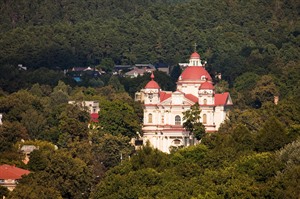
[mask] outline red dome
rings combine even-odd
[[[214,85],[213,87],[212,83],[208,82],[205,82],[201,84],[199,88],[200,89],[209,89],[213,90],[214,89]]]
[[[147,89],[160,89],[160,87],[157,82],[152,79],[153,80],[149,81],[145,87]]]
[[[181,81],[187,80],[196,81],[202,80],[204,79],[200,79],[204,76],[206,79],[207,80],[211,81],[212,79],[208,72],[202,67],[198,66],[189,66],[182,72],[181,77]]]
[[[194,58],[199,59],[200,57],[200,56],[197,52],[193,52],[195,53],[192,53],[190,57],[191,59],[193,58],[196,59]]]

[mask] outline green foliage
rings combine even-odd
[[[133,170],[137,170],[145,168],[152,168],[156,169],[160,171],[163,170],[168,166],[169,162],[167,155],[160,151],[156,149],[154,149],[147,144],[147,145],[142,148],[142,149],[137,151],[136,153],[131,159],[132,164],[132,168]]]
[[[264,75],[266,76],[262,76],[257,82],[255,87],[252,91],[252,98],[258,100],[262,103],[269,101],[273,102],[272,101],[274,100],[274,96],[278,96],[278,89],[274,82],[273,78],[269,75]]]
[[[22,140],[20,139],[24,139],[28,138],[27,130],[18,122],[4,122],[3,125],[0,126],[0,150],[1,152],[8,151],[12,150],[12,148],[15,142]]]
[[[9,198],[88,198],[93,185],[100,180],[100,184],[93,191],[92,198],[299,198],[299,166],[298,143],[300,118],[299,61],[299,3],[295,1],[173,1],[149,0],[119,1],[115,0],[91,1],[28,1],[20,0],[17,4],[10,0],[0,2],[1,15],[0,20],[0,111],[3,115],[3,124],[0,128],[0,162],[14,164],[24,167],[16,147],[21,139],[34,139],[47,140],[59,145],[60,149],[56,151],[46,144],[33,142],[41,148],[32,153],[28,168],[35,172],[21,180],[15,191],[10,193]],[[192,46],[195,42],[203,60],[207,61],[206,69],[212,74],[222,73],[222,79],[215,87],[220,92],[230,90],[235,106],[229,117],[216,134],[204,134],[203,126],[199,121],[200,108],[195,115],[187,118],[186,127],[202,142],[196,146],[178,150],[168,155],[147,146],[133,155],[128,137],[134,137],[137,131],[141,132],[142,108],[130,98],[149,81],[149,74],[133,79],[105,75],[93,78],[84,75],[79,85],[94,88],[70,88],[76,83],[64,75],[62,70],[77,66],[101,67],[110,73],[114,64],[161,63],[174,66],[170,77],[155,70],[155,78],[163,90],[175,90],[175,84],[180,72],[179,62],[185,62],[192,51]],[[85,100],[99,100],[101,107],[100,124],[103,129],[95,129],[90,133],[87,128],[89,117],[87,113],[73,106],[66,106],[68,99]],[[280,96],[278,105],[272,104],[274,95]],[[19,70],[17,64],[23,64],[28,70]],[[110,169],[104,178],[105,169]],[[120,154],[124,157],[121,165]],[[131,159],[126,159],[130,153]],[[296,141],[286,146],[291,141]]]
[[[92,175],[91,171],[83,161],[77,158],[73,158],[68,154],[60,151],[56,151],[53,153],[48,154],[47,166],[43,170],[32,173],[21,179],[20,184],[16,189],[17,190],[23,186],[29,185],[30,183],[31,187],[40,186],[42,190],[45,187],[51,189],[53,194],[57,194],[57,192],[64,198],[82,198],[83,195],[86,195],[83,197],[88,197],[91,187],[92,179]],[[32,194],[36,194],[35,192]]]
[[[37,199],[50,199],[54,198],[61,199],[63,198],[59,192],[51,187],[47,187],[38,185],[34,185],[34,187],[31,185],[20,185],[12,192],[11,192],[7,198],[10,199],[24,198]]]
[[[98,163],[103,164],[106,168],[110,168],[115,166],[119,164],[123,161],[127,159],[132,153],[134,149],[134,147],[130,144],[130,140],[128,137],[121,135],[116,135],[116,136],[109,134],[103,134],[105,135],[100,135],[98,138],[96,137],[93,138],[93,150],[92,148],[93,156],[93,161],[97,161]]]
[[[205,127],[200,121],[200,114],[201,112],[200,107],[198,103],[193,104],[190,109],[184,112],[183,113],[183,119],[185,122],[183,123],[183,127],[192,134],[194,135],[197,140],[199,140],[204,136],[205,132]]]
[[[9,191],[7,187],[1,186],[0,187],[0,197],[5,198],[3,197],[7,197],[10,191]]]
[[[116,76],[112,75],[108,83],[108,85],[111,85],[113,89],[117,92],[124,92],[124,87],[120,82]]]
[[[252,177],[257,181],[261,182],[265,182],[272,177],[276,176],[276,172],[283,168],[281,163],[275,160],[274,162],[274,155],[273,155],[269,153],[259,153],[261,154],[256,154],[243,157],[241,157],[238,161],[236,166],[238,172],[245,173]]]
[[[286,130],[280,121],[274,117],[270,117],[265,123],[256,138],[256,149],[259,151],[272,151],[280,149],[282,147],[289,142],[287,135]]]
[[[100,125],[102,128],[103,132],[108,133],[114,135],[122,135],[130,137],[132,137],[136,136],[136,132],[140,132],[140,129],[139,120],[132,106],[129,105],[129,104],[119,100],[115,100],[113,101],[104,101],[100,104],[101,112],[100,118],[99,121]]]

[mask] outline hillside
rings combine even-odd
[[[299,144],[300,134],[300,19],[300,2],[295,0],[246,1],[242,0],[102,0],[31,0],[2,0],[0,5],[0,112],[3,116],[0,128],[0,164],[9,164],[30,170],[31,174],[20,180],[16,189],[10,193],[0,185],[0,197],[15,198],[179,198],[299,198],[300,150]],[[173,69],[170,76],[160,71],[154,71],[155,79],[163,90],[175,90],[176,82],[181,71],[177,63],[187,61],[195,46],[202,59],[207,61],[207,69],[213,79],[216,93],[229,92],[234,104],[228,119],[215,134],[206,134],[198,145],[185,148],[174,148],[171,154],[166,154],[147,146],[138,151],[128,142],[140,132],[143,119],[143,107],[133,100],[134,93],[143,88],[150,79],[150,73],[133,79],[110,74],[115,64],[164,63]],[[82,82],[76,82],[62,72],[66,69],[88,66],[103,70],[107,73],[97,77],[87,75],[82,77]],[[100,118],[92,123],[97,128],[92,128],[90,115],[80,107],[68,104],[69,100],[98,102],[101,109]],[[24,145],[35,145],[40,149],[31,152],[29,164],[22,163],[24,156],[19,149]],[[19,69],[17,64],[22,64],[27,70]],[[220,72],[222,79],[214,77]],[[279,101],[274,103],[275,96]]]

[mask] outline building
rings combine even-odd
[[[0,185],[6,187],[11,191],[15,188],[17,184],[19,179],[21,179],[23,175],[26,175],[30,173],[30,171],[13,166],[5,164],[0,166]]]
[[[135,64],[133,68],[129,71],[124,74],[125,77],[135,78],[136,77],[145,75],[143,74],[145,73],[150,73],[156,70],[155,66],[154,66],[151,64]]]
[[[28,164],[28,163],[30,159],[30,153],[35,150],[38,150],[39,148],[33,145],[23,145],[20,150],[21,150],[21,151],[25,156],[23,160],[22,160],[24,164]]]
[[[90,113],[90,120],[89,127],[92,128],[96,128],[98,126],[97,124],[99,120],[99,110],[100,112],[99,102],[95,101],[70,101],[67,103],[71,104],[76,105]]]
[[[138,93],[136,93],[136,100],[143,102],[144,106],[143,137],[143,141],[145,144],[148,140],[152,146],[164,152],[169,153],[171,147],[188,146],[193,145],[196,141],[190,133],[183,128],[183,112],[189,110],[192,105],[198,102],[201,109],[201,117],[200,121],[204,124],[207,132],[213,132],[217,131],[221,124],[227,117],[229,109],[232,105],[232,101],[229,92],[216,94],[211,77],[204,67],[198,53],[194,52],[190,57],[188,65],[179,78],[177,82],[177,89],[175,92],[167,91],[163,91],[154,79],[154,74],[151,75],[151,79],[145,87]]]
[[[97,113],[100,111],[99,104],[99,102],[95,101],[70,101],[67,103],[71,104],[74,104],[79,106],[84,109],[88,111],[90,114]]]
[[[0,125],[2,125],[2,119],[3,115],[4,114],[0,113]]]

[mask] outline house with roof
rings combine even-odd
[[[143,140],[145,144],[148,140],[152,146],[164,152],[169,153],[171,147],[188,146],[193,145],[197,140],[187,131],[183,127],[183,112],[189,110],[191,106],[197,103],[200,105],[201,112],[200,116],[201,116],[200,122],[204,124],[206,132],[216,132],[227,117],[231,106],[233,105],[229,92],[221,93],[216,93],[213,84],[210,74],[206,71],[198,53],[194,52],[190,57],[188,65],[179,77],[177,83],[177,89],[175,92],[167,91],[163,91],[155,80],[153,73],[152,72],[151,79],[144,88],[140,92],[136,93],[136,100],[142,102],[144,106],[143,133],[144,131]]]
[[[125,77],[129,77],[134,78],[138,76],[142,76],[146,73],[150,73],[156,70],[155,66],[151,64],[135,64],[133,68],[129,71],[124,74]]]
[[[27,175],[31,172],[28,170],[22,169],[15,166],[4,164],[5,165],[0,165],[0,185],[6,187],[11,191],[15,188],[18,182],[22,177],[23,175]]]

